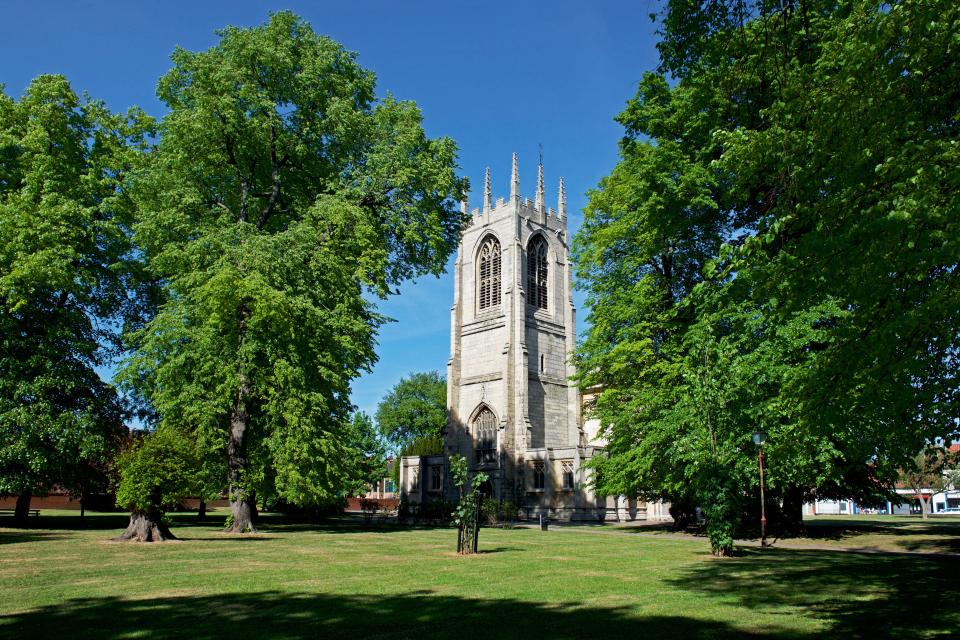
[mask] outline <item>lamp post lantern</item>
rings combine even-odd
[[[766,440],[767,436],[761,427],[753,434],[752,438],[754,443],[758,449],[758,457],[760,477],[760,495],[761,517],[760,521],[761,527],[761,547],[767,547],[764,489],[764,463],[762,446]]]

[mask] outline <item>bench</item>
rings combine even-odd
[[[700,522],[696,523],[692,523],[687,525],[685,529],[685,533],[696,535],[701,535],[705,533],[706,527],[704,522]]]
[[[0,508],[0,513],[5,514],[15,514],[16,510],[11,508]],[[29,515],[35,516],[39,516],[40,510],[38,509],[28,509]]]

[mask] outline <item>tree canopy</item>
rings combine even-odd
[[[604,387],[595,409],[611,440],[601,476],[604,489],[704,505],[716,551],[729,552],[731,525],[752,501],[759,480],[749,434],[762,425],[769,433],[767,448],[773,503],[782,502],[786,517],[797,519],[801,502],[813,496],[845,495],[867,500],[883,491],[927,442],[956,436],[958,410],[957,355],[960,344],[960,296],[958,292],[960,148],[960,54],[954,37],[960,27],[960,8],[947,0],[754,2],[670,0],[661,18],[661,69],[646,75],[618,121],[625,126],[620,163],[592,194],[577,244],[578,274],[588,292],[592,327],[578,354],[582,385]]]
[[[455,144],[447,138],[427,139],[416,104],[390,98],[376,99],[374,74],[358,65],[355,56],[290,13],[280,12],[260,27],[223,29],[218,44],[204,52],[174,51],[172,69],[160,80],[158,93],[170,110],[159,125],[160,139],[133,191],[140,213],[135,234],[153,277],[164,283],[166,297],[149,323],[131,337],[134,350],[122,378],[153,405],[161,421],[226,443],[235,531],[249,529],[254,493],[261,489],[298,505],[323,502],[342,491],[344,478],[354,474],[346,433],[351,427],[350,383],[375,362],[375,335],[382,321],[366,295],[384,295],[406,278],[441,272],[459,237],[463,221],[454,204],[467,184],[455,175]]]
[[[376,423],[381,434],[393,447],[400,449],[417,439],[439,436],[444,432],[447,424],[446,402],[447,390],[445,377],[435,370],[427,372],[415,372],[401,379],[384,397],[378,405],[376,415]]]
[[[133,292],[130,232],[134,209],[121,186],[138,159],[152,122],[137,110],[123,116],[111,114],[100,102],[78,98],[62,75],[35,78],[19,101],[0,93],[0,338],[0,493],[16,493],[25,509],[33,492],[43,492],[55,486],[79,494],[105,470],[106,464],[125,436],[122,405],[114,388],[101,380],[96,368],[107,365],[117,352],[120,329],[139,303]]]

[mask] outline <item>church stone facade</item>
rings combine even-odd
[[[539,168],[535,199],[522,198],[517,159],[514,153],[509,198],[492,199],[489,168],[486,173],[483,209],[474,209],[460,241],[455,267],[454,303],[451,309],[451,354],[448,364],[448,423],[444,455],[401,460],[401,489],[411,504],[439,498],[454,498],[447,466],[449,455],[461,454],[469,461],[471,473],[484,471],[491,479],[482,489],[487,495],[517,504],[526,518],[544,514],[557,519],[603,519],[609,506],[593,494],[584,463],[595,453],[597,443],[582,429],[580,392],[571,378],[575,373],[571,358],[576,342],[576,314],[571,295],[571,264],[564,184],[560,181],[557,209],[545,207],[542,164]]]

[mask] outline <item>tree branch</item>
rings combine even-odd
[[[267,202],[262,211],[258,219],[257,224],[258,229],[262,229],[265,225],[273,211],[279,198],[280,192],[280,178],[279,171],[282,164],[286,162],[287,158],[285,155],[283,159],[278,159],[276,145],[276,126],[271,126],[270,145],[271,175],[271,188]]]

